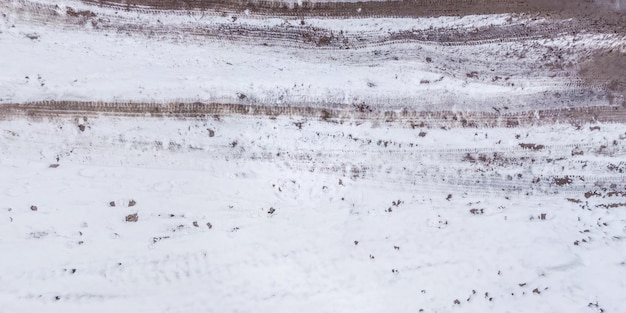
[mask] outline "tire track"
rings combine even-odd
[[[561,109],[547,109],[509,113],[500,112],[424,111],[378,109],[374,106],[370,106],[331,104],[311,106],[272,106],[236,103],[203,103],[199,102],[185,103],[142,103],[130,102],[124,103],[68,101],[42,101],[22,104],[0,104],[0,118],[6,119],[16,117],[43,118],[51,118],[67,116],[145,116],[157,118],[169,117],[174,118],[204,118],[214,116],[263,116],[267,117],[288,116],[310,118],[336,123],[344,121],[361,122],[378,122],[420,125],[430,128],[450,128],[517,127],[560,123],[576,125],[595,122],[610,123],[626,123],[626,106],[609,106],[581,107]]]
[[[123,289],[125,285],[138,284],[145,287],[167,284],[181,284],[193,280],[204,280],[210,277],[210,268],[216,265],[211,263],[211,259],[206,252],[196,252],[183,254],[167,254],[158,258],[143,256],[132,257],[128,256],[120,257],[118,262],[108,262],[89,266],[78,264],[73,264],[74,269],[63,268],[43,267],[33,271],[18,273],[13,274],[17,279],[29,281],[67,281],[84,279],[84,277],[90,277]],[[89,294],[62,294],[63,299],[81,298]],[[106,295],[92,295],[98,297],[106,298]]]
[[[420,144],[419,130],[427,130],[429,126],[418,126],[416,130],[410,130],[409,124],[394,125],[416,133],[410,142],[385,141],[384,137],[366,137],[362,143],[350,135],[320,134],[310,133],[302,138],[308,139],[294,148],[272,145],[273,138],[254,140],[255,144],[240,138],[226,138],[216,141],[187,141],[185,133],[179,133],[179,137],[171,138],[169,144],[155,144],[161,138],[151,138],[126,140],[122,135],[118,141],[102,140],[103,144],[81,144],[82,140],[72,144],[73,156],[63,157],[72,162],[81,162],[82,157],[101,154],[119,148],[136,150],[151,156],[154,152],[191,153],[195,151],[204,158],[215,159],[225,158],[237,162],[260,162],[270,164],[280,164],[290,171],[301,172],[313,171],[330,175],[339,175],[353,180],[372,179],[392,185],[404,185],[435,192],[462,191],[479,193],[484,192],[501,195],[513,192],[524,192],[581,194],[600,183],[623,184],[623,177],[610,171],[609,164],[615,157],[624,156],[626,152],[620,144],[610,143],[611,138],[601,141],[591,139],[577,143],[549,144],[540,140],[525,142],[536,146],[524,146],[521,138],[514,146],[454,147],[436,147]],[[267,113],[248,106],[241,106],[237,112],[226,113],[229,105],[211,107],[224,118],[243,119],[265,123],[274,123],[271,119],[279,117],[293,117],[272,106],[273,115],[268,117]],[[173,120],[182,119],[182,123],[202,123],[216,118],[210,114],[196,115],[207,107],[197,104],[177,104],[173,107],[179,113],[192,109],[194,116],[187,118],[168,114],[163,116]],[[93,109],[112,108],[144,112],[142,104],[130,104],[114,106],[109,103],[91,104]],[[346,124],[355,124],[355,119],[335,120],[309,117],[309,121],[328,123],[331,129]],[[343,144],[344,148],[319,151],[314,148],[332,140]],[[371,167],[374,160],[393,158],[396,162],[383,167]],[[61,119],[84,117],[83,112],[71,111],[55,117]],[[515,128],[525,131],[532,125],[516,124]],[[287,108],[289,113],[302,113],[301,108]],[[86,108],[90,106],[74,102],[75,107]],[[320,114],[312,108],[306,108],[309,114]],[[231,143],[233,139],[238,141],[237,150]],[[588,117],[588,111],[574,110]],[[95,117],[104,118],[111,115],[104,113]],[[289,120],[282,119],[281,123],[292,124]],[[373,121],[371,115],[363,121]],[[443,112],[425,112],[432,115]],[[466,124],[458,127],[473,128]],[[126,114],[115,118],[125,119]],[[349,160],[365,160],[358,163]],[[566,183],[557,183],[565,178]],[[93,139],[87,135],[84,140]],[[112,134],[109,138],[119,138]],[[389,120],[390,124],[399,122]],[[51,144],[42,142],[38,145]],[[295,125],[292,131],[297,132]]]
[[[103,9],[89,11],[90,5],[75,9],[70,6],[61,6],[24,0],[13,0],[4,4],[8,10],[17,12],[32,23],[68,30],[105,33],[133,34],[146,37],[151,40],[165,40],[173,42],[216,43],[227,42],[250,46],[266,46],[292,48],[300,54],[310,51],[323,51],[355,64],[369,63],[389,59],[387,55],[356,55],[361,61],[350,61],[355,57],[353,52],[342,52],[348,50],[386,49],[407,56],[430,50],[433,54],[425,57],[439,56],[439,61],[429,67],[436,72],[442,72],[444,76],[461,77],[481,67],[486,71],[479,71],[480,81],[499,86],[511,87],[516,83],[497,79],[512,76],[529,77],[528,84],[545,87],[543,81],[550,77],[563,77],[552,82],[553,89],[569,89],[573,86],[580,90],[603,94],[607,99],[613,97],[609,88],[612,82],[600,77],[576,78],[576,60],[604,48],[578,47],[563,51],[553,49],[547,40],[567,35],[573,46],[577,35],[602,33],[606,30],[596,25],[588,25],[578,20],[524,18],[517,18],[511,23],[473,27],[410,29],[391,31],[369,29],[345,31],[339,28],[284,24],[253,24],[248,16],[242,17],[237,23],[222,15],[216,20],[205,23],[198,20],[194,23],[189,17],[181,19],[167,19],[168,16],[179,14],[179,11],[162,11],[157,15],[146,13],[138,16],[125,12],[118,14],[105,4]],[[587,100],[566,90],[559,90],[559,99],[550,99],[540,94],[531,99],[525,99],[525,103],[556,103],[568,107],[580,105]],[[502,44],[510,45],[509,51],[525,51],[520,56],[508,55],[499,56],[498,72],[490,73],[486,69],[494,70],[493,62],[475,56],[499,52]],[[526,60],[525,54],[543,54],[542,60]],[[460,51],[471,47],[485,47],[487,51]],[[612,35],[618,43],[620,38],[614,31]],[[492,99],[488,106],[499,106]],[[484,75],[494,74],[490,82]],[[527,72],[520,72],[520,68],[526,68]]]
[[[62,12],[63,8],[46,4],[28,2],[20,0],[22,9],[31,12],[30,19],[46,25],[53,19],[68,26],[82,28],[90,22],[95,30],[104,31],[129,32],[165,38],[173,38],[182,33],[187,37],[199,37],[205,40],[251,42],[268,42],[293,47],[331,50],[354,49],[411,43],[450,46],[469,46],[524,41],[558,37],[563,34],[593,32],[592,28],[567,21],[534,22],[530,20],[509,25],[494,25],[465,29],[429,29],[400,31],[391,33],[383,31],[364,31],[354,32],[302,25],[258,26],[244,23],[220,22],[214,24],[201,23],[194,25],[179,22],[175,24],[147,23],[134,17],[125,17],[112,13],[85,11],[78,11],[70,7],[66,7],[66,12]],[[171,15],[169,11],[158,13],[162,16]]]
[[[390,31],[366,29],[346,31],[336,28],[286,24],[280,25],[258,25],[246,23],[247,16],[236,23],[225,18],[207,23],[190,23],[189,19],[161,22],[160,18],[169,16],[178,11],[164,11],[156,15],[146,13],[142,16],[133,16],[112,11],[109,7],[92,11],[23,0],[12,0],[7,6],[9,10],[19,12],[31,22],[63,29],[104,33],[136,34],[152,40],[168,40],[173,42],[218,43],[227,42],[250,46],[266,46],[292,48],[302,54],[312,50],[333,53],[333,58],[340,58],[358,65],[364,61],[353,61],[354,53],[342,52],[348,50],[387,49],[396,50],[404,56],[422,52],[425,47],[444,61],[431,65],[431,70],[442,72],[445,76],[460,77],[473,72],[479,67],[484,67],[485,71],[476,72],[480,75],[480,81],[485,82],[485,75],[493,74],[490,84],[508,87],[514,86],[513,81],[498,80],[499,78],[522,75],[530,78],[527,83],[544,88],[549,85],[544,83],[547,77],[563,77],[550,83],[553,89],[559,89],[558,98],[549,99],[546,95],[537,95],[533,98],[525,99],[525,103],[555,103],[567,107],[581,105],[586,99],[567,90],[575,86],[576,90],[603,94],[607,99],[614,97],[608,87],[613,83],[601,77],[576,78],[575,60],[603,48],[586,47],[570,48],[565,52],[554,50],[546,40],[574,34],[570,39],[574,45],[577,34],[594,34],[605,30],[576,20],[523,18],[507,24],[472,27],[413,29]],[[511,45],[510,50],[525,51],[522,56],[506,55],[499,57],[498,72],[490,73],[485,70],[489,67],[494,72],[493,62],[472,56],[493,53],[502,50],[502,44]],[[385,55],[360,55],[360,59],[369,63],[390,58]],[[543,60],[527,61],[525,54],[543,54]],[[490,51],[459,51],[471,47],[485,47]],[[486,106],[499,106],[497,100],[488,99],[491,103]],[[526,68],[527,72],[520,72],[519,68]]]
[[[510,13],[532,13],[557,14],[570,17],[595,16],[601,13],[612,17],[617,14],[613,7],[602,7],[591,2],[582,0],[566,1],[526,1],[516,0],[512,1],[500,0],[454,0],[450,1],[428,0],[394,1],[390,2],[376,1],[354,2],[306,2],[299,3],[280,1],[252,1],[234,2],[226,0],[220,0],[208,2],[201,0],[190,0],[181,2],[173,0],[135,0],[131,1],[99,0],[82,0],[83,2],[105,7],[111,7],[126,10],[154,10],[194,10],[224,12],[238,12],[247,11],[253,14],[300,17],[309,16],[350,17],[379,17],[383,16],[404,17],[436,16],[449,15],[455,16],[464,15]]]

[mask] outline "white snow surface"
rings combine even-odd
[[[300,120],[281,116],[277,119],[227,117],[191,120],[103,117],[84,119],[7,120],[0,123],[0,263],[0,312],[420,312],[601,312],[621,312],[626,288],[626,212],[620,208],[594,208],[594,198],[584,199],[584,188],[535,190],[524,187],[519,190],[496,179],[491,187],[462,180],[476,174],[477,165],[462,161],[466,151],[499,151],[509,156],[556,159],[569,155],[572,146],[582,147],[587,154],[552,164],[543,161],[527,166],[498,168],[502,175],[582,175],[589,179],[597,177],[623,185],[623,176],[580,165],[613,161],[614,157],[590,154],[593,148],[624,136],[622,125],[600,125],[600,131],[564,125],[528,128],[476,130],[413,130],[381,125],[303,121],[302,130],[293,124]],[[520,141],[548,144],[545,150],[535,151],[519,148]],[[583,199],[593,209],[587,210],[565,198]],[[138,213],[138,222],[125,222],[126,215]],[[612,156],[623,159],[623,148],[612,152]],[[389,146],[375,143],[379,140],[392,140]],[[471,209],[482,209],[484,214],[470,214]],[[373,139],[369,145],[353,138]]]
[[[0,117],[0,313],[45,312],[256,312],[375,313],[446,312],[621,313],[626,302],[626,236],[625,185],[626,133],[623,124],[593,124],[481,129],[433,129],[381,122],[345,121],[334,123],[306,117],[219,116],[189,119],[97,116],[84,117]],[[237,101],[242,93],[253,103],[290,105],[318,103],[373,103],[384,107],[406,102],[416,109],[490,110],[492,102],[517,105],[510,110],[533,110],[543,105],[523,96],[567,90],[571,79],[536,71],[520,72],[535,46],[571,49],[572,55],[593,46],[624,46],[610,34],[584,34],[458,47],[415,42],[365,47],[348,51],[288,46],[263,46],[256,42],[204,40],[188,36],[156,38],[136,32],[109,32],[30,16],[20,0],[0,2],[0,104],[48,100],[120,101]],[[416,29],[487,26],[492,24],[525,23],[507,15],[428,19],[309,19],[306,24],[336,30],[378,33]],[[174,27],[189,23],[205,25],[232,23],[232,17],[148,15],[88,7],[101,16],[136,19],[136,25],[162,23]],[[271,26],[300,22],[239,16],[237,23]],[[46,4],[58,4],[61,16],[66,7],[87,8],[78,1],[37,1]],[[491,83],[491,74],[511,75],[510,85]],[[529,51],[527,59],[513,61],[503,53]],[[572,183],[556,187],[553,177],[573,177]],[[494,158],[493,165],[468,160],[468,156]],[[484,80],[470,80],[465,74],[476,69]],[[544,146],[536,151],[519,146],[530,143]],[[591,99],[583,105],[603,104],[604,99]],[[125,221],[128,216],[137,213],[138,221]],[[620,189],[610,197],[606,191]],[[478,69],[463,64],[481,64]]]

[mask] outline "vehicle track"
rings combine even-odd
[[[244,23],[250,16],[242,16],[243,22],[237,23],[230,19],[216,23],[204,23],[200,20],[196,23],[179,23],[170,24],[141,22],[141,18],[176,15],[178,11],[141,12],[145,17],[118,14],[114,11],[100,11],[96,12],[33,2],[26,0],[11,0],[22,14],[28,13],[30,21],[48,24],[52,19],[69,25],[74,24],[82,27],[89,22],[96,29],[143,33],[153,36],[165,36],[173,32],[183,33],[187,36],[198,36],[226,40],[263,39],[267,41],[288,42],[313,44],[314,47],[322,47],[328,49],[363,48],[371,45],[378,46],[386,42],[395,43],[415,42],[448,45],[478,45],[492,43],[529,40],[543,38],[555,38],[562,34],[572,34],[590,32],[623,33],[621,27],[613,31],[609,31],[599,28],[597,24],[589,25],[583,22],[560,19],[546,19],[528,18],[514,23],[466,28],[444,29],[435,28],[427,29],[413,29],[396,32],[369,30],[360,30],[357,34],[347,31],[302,25],[285,24],[278,26],[259,26]]]
[[[163,120],[190,126],[180,130],[165,142],[160,138],[141,133],[129,133],[109,134],[99,139],[90,136],[90,130],[84,130],[85,134],[72,143],[70,154],[61,158],[74,162],[83,162],[82,158],[91,155],[107,155],[109,150],[130,149],[146,155],[183,152],[197,155],[199,159],[226,159],[235,162],[257,162],[265,164],[278,164],[286,170],[298,172],[316,172],[344,177],[355,180],[370,180],[440,193],[468,193],[502,195],[531,192],[577,196],[602,184],[623,185],[623,176],[612,170],[610,165],[626,154],[621,134],[607,132],[595,123],[624,123],[624,107],[605,107],[506,114],[471,112],[359,112],[350,107],[344,108],[261,107],[250,105],[220,104],[173,104],[169,106],[132,103],[128,104],[94,103],[51,103],[14,105],[11,112],[5,111],[4,119],[20,118],[49,120],[62,125],[69,120],[118,119],[129,121],[125,117],[134,117],[154,124]],[[590,133],[581,141],[556,144],[547,139],[516,139],[517,143],[502,144],[492,139],[476,146],[433,146],[428,138],[441,136],[457,127],[473,133],[475,129],[485,134],[495,127],[511,128],[512,133],[526,134],[535,126],[560,127]],[[272,125],[289,125],[288,134],[280,135],[282,145],[276,145],[277,138],[244,134],[240,137],[213,139],[199,133],[200,124],[213,123],[217,125],[236,121],[244,127],[241,132],[246,133],[257,127],[268,127]],[[392,135],[383,135],[389,127],[393,129],[404,128],[403,134],[412,140],[398,140]],[[8,149],[20,147],[15,138],[10,134],[5,134]],[[372,167],[376,160],[391,158],[395,162],[386,166]],[[308,130],[308,122],[328,125],[321,130]],[[326,146],[330,141],[342,148],[318,150],[318,146]],[[51,142],[38,142],[36,137],[29,141],[35,146],[51,146]],[[589,136],[596,128],[599,136]],[[409,121],[417,121],[422,117],[424,124]],[[193,140],[187,138],[207,138]]]
[[[297,23],[252,23],[254,16],[229,17],[221,12],[218,18],[207,22],[199,18],[194,23],[190,17],[174,19],[168,17],[180,15],[182,11],[174,9],[151,12],[116,12],[114,2],[98,1],[104,8],[93,7],[93,11],[88,10],[92,5],[79,8],[41,3],[28,0],[12,0],[3,5],[8,9],[16,12],[31,23],[59,29],[101,33],[116,33],[143,36],[150,40],[164,40],[176,43],[184,42],[205,44],[226,42],[240,45],[282,47],[292,49],[293,53],[312,62],[325,61],[310,55],[311,51],[322,52],[347,64],[361,64],[404,59],[414,62],[412,55],[422,55],[422,60],[436,58],[436,62],[428,65],[430,71],[442,73],[444,77],[463,77],[468,74],[468,80],[476,80],[498,86],[512,87],[520,81],[507,81],[509,77],[525,77],[523,84],[545,87],[550,85],[558,91],[558,98],[551,95],[541,94],[518,101],[541,107],[540,103],[555,103],[562,107],[580,106],[595,96],[579,95],[585,92],[600,94],[607,102],[624,91],[622,78],[618,76],[613,80],[603,77],[602,70],[590,71],[586,77],[578,78],[579,62],[609,49],[599,44],[577,45],[577,40],[599,36],[613,36],[608,40],[618,44],[626,39],[621,22],[612,23],[615,29],[608,29],[594,20],[584,19],[540,18],[529,16],[514,19],[510,23],[469,27],[415,29],[410,28],[391,31],[374,29],[344,30],[340,28],[313,26]],[[553,38],[567,38],[567,49],[553,48]],[[498,108],[500,99],[484,99],[485,106]],[[483,57],[496,53],[495,59]],[[611,86],[618,86],[619,90],[609,90]],[[266,20],[272,16],[261,16]],[[603,39],[592,39],[600,43]],[[422,102],[422,98],[412,100]]]
[[[412,93],[394,95],[390,92],[348,102],[340,94],[317,98],[311,93],[284,100],[278,92],[263,96],[238,94],[198,100],[158,100],[154,102],[60,101],[11,102],[0,104],[0,153],[8,170],[14,161],[27,163],[37,174],[21,179],[25,192],[36,198],[35,180],[76,181],[86,168],[96,172],[104,167],[119,179],[130,168],[199,173],[221,179],[256,177],[254,192],[275,194],[280,205],[298,201],[297,215],[325,201],[339,201],[346,214],[366,213],[354,218],[385,220],[406,209],[432,216],[440,225],[448,213],[458,212],[489,216],[505,212],[503,221],[534,220],[538,209],[557,221],[584,219],[590,214],[603,215],[626,205],[626,184],[623,173],[626,149],[626,101],[618,54],[595,56],[625,48],[624,16],[606,11],[584,13],[591,1],[562,2],[474,0],[293,4],[266,1],[134,0],[119,1],[85,0],[67,7],[22,0],[11,0],[0,4],[0,10],[8,8],[33,25],[54,30],[120,35],[170,43],[284,47],[289,57],[306,59],[311,65],[328,63],[358,67],[405,64],[405,75],[421,71],[429,78]],[[156,207],[138,200],[139,224],[156,221],[157,228],[146,232],[130,232],[137,224],[123,224],[127,229],[78,222],[88,210],[106,210],[110,225],[120,225],[128,212],[107,205],[111,199],[82,199],[74,225],[82,231],[60,230],[54,223],[66,222],[46,211],[45,204],[28,218],[40,216],[40,225],[12,214],[11,223],[24,223],[20,236],[44,226],[60,231],[46,245],[57,243],[73,248],[62,262],[36,262],[5,274],[0,281],[20,281],[33,288],[6,287],[10,298],[53,306],[113,303],[120,300],[141,302],[137,291],[175,290],[204,301],[206,292],[219,295],[220,290],[245,290],[249,280],[231,280],[246,269],[252,273],[271,273],[271,267],[284,265],[269,256],[258,258],[253,246],[240,245],[234,232],[242,225],[241,239],[255,233],[246,231],[247,218],[270,221],[263,201],[222,212],[238,224],[229,225],[217,212],[231,203],[193,198],[192,188],[206,194],[216,183],[183,186],[193,179],[184,176],[174,194],[189,196],[190,206],[199,206],[196,216],[183,206],[162,207],[163,213],[184,212],[181,218],[163,218]],[[475,27],[342,30],[342,26],[310,26],[307,18],[347,19],[446,16],[511,13],[520,18],[510,23]],[[597,220],[597,227],[572,230],[575,239],[594,236],[597,242],[622,239],[622,224]],[[367,185],[393,197],[400,190],[407,207],[363,205]],[[83,248],[113,246],[120,241],[133,241],[147,250],[126,250],[94,261]],[[280,183],[307,180],[307,173],[315,173],[318,180],[280,189]],[[441,89],[420,88],[443,80],[454,92],[438,94]],[[54,203],[62,214],[76,194]],[[150,191],[156,183],[144,178],[138,188]],[[334,230],[327,221],[343,220],[325,215],[322,231]],[[289,245],[271,252],[285,260]],[[315,266],[337,266],[337,260],[323,260]],[[205,217],[215,224],[211,231],[200,222]],[[360,248],[372,248],[372,243],[360,237]],[[472,93],[487,85],[497,92]],[[314,259],[317,251],[304,248],[304,255]],[[214,302],[196,306],[197,311],[206,311]],[[280,224],[261,223],[269,229],[280,229]],[[195,238],[202,246],[184,247]],[[260,168],[278,174],[265,178]],[[281,26],[271,19],[292,19]],[[228,251],[249,251],[243,258]],[[295,230],[310,232],[291,220]],[[172,307],[183,310],[185,303],[172,303]],[[571,249],[584,248],[572,239]],[[390,257],[382,253],[376,253],[378,261]],[[301,202],[308,192],[313,203]],[[249,186],[235,186],[246,194]],[[210,22],[201,21],[206,16],[216,17]],[[411,229],[424,227],[411,221]],[[606,63],[613,71],[606,77]],[[338,237],[347,232],[339,228]]]
[[[527,13],[556,14],[564,16],[588,17],[602,14],[616,18],[615,7],[598,5],[593,1],[585,0],[563,1],[565,0],[541,1],[536,0],[526,1],[516,0],[512,1],[498,0],[449,0],[445,1],[433,0],[387,1],[339,2],[307,2],[297,3],[282,1],[251,1],[235,2],[227,0],[210,1],[196,0],[187,1],[167,0],[139,0],[127,1],[105,0],[81,0],[86,3],[128,10],[144,10],[148,8],[155,10],[208,10],[218,12],[240,12],[246,10],[254,14],[301,17],[306,16],[351,17],[379,17],[383,16],[402,17],[416,17],[429,16],[513,13]]]
[[[23,14],[29,14],[29,21],[44,24],[54,21],[66,26],[84,30],[84,24],[91,24],[94,30],[105,31],[129,32],[163,38],[175,37],[182,33],[187,37],[200,37],[203,41],[208,39],[247,42],[256,41],[302,48],[345,49],[358,49],[405,43],[435,44],[449,46],[475,45],[552,38],[564,34],[589,31],[587,27],[566,21],[551,21],[535,23],[517,23],[510,25],[493,25],[467,29],[416,29],[394,32],[369,30],[354,32],[301,25],[259,26],[245,23],[246,16],[243,23],[199,23],[195,24],[185,23],[166,24],[143,21],[131,16],[124,16],[107,11],[95,13],[90,11],[82,11],[69,7],[63,8],[47,4],[27,2],[18,2]],[[156,16],[171,15],[170,11],[163,11]],[[143,13],[150,16],[155,14]]]
[[[43,101],[22,104],[4,104],[0,106],[0,118],[9,119],[16,117],[49,118],[68,116],[146,116],[158,118],[166,117],[183,118],[204,118],[214,116],[264,116],[268,117],[287,116],[313,118],[334,123],[353,122],[381,122],[403,124],[407,127],[421,126],[431,128],[456,128],[513,127],[561,123],[577,125],[596,122],[609,123],[626,123],[626,107],[622,105],[618,106],[603,106],[537,110],[511,113],[501,112],[429,111],[413,111],[408,109],[387,111],[383,109],[379,110],[372,106],[365,110],[359,106],[351,105],[331,104],[312,106],[270,106],[235,103],[141,103],[129,102],[125,103],[66,101]]]

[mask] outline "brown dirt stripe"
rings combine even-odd
[[[450,128],[462,127],[467,128],[531,126],[564,123],[577,125],[596,122],[613,123],[626,123],[626,106],[605,106],[564,109],[552,109],[512,113],[433,111],[411,111],[407,110],[383,111],[374,109],[370,112],[354,106],[320,107],[298,107],[251,105],[247,104],[196,103],[125,103],[62,101],[45,101],[32,103],[0,105],[0,119],[8,119],[24,117],[35,119],[69,116],[123,116],[134,117],[141,116],[159,118],[201,118],[225,116],[262,116],[271,118],[283,116],[310,118],[339,123],[346,121],[396,123],[404,124],[409,127]]]
[[[330,16],[334,17],[361,16],[381,16],[410,17],[431,16],[512,13],[536,13],[569,16],[588,17],[608,14],[615,5],[610,4],[602,6],[591,0],[423,0],[395,1],[331,2],[315,3],[304,1],[300,4],[283,1],[269,1],[195,0],[82,0],[84,2],[106,6],[112,6],[130,10],[138,8],[152,8],[162,10],[209,10],[230,12],[248,10],[252,13],[282,16]],[[616,18],[619,14],[611,14],[611,18]]]

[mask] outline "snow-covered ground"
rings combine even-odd
[[[623,34],[570,32],[571,24],[544,26],[540,20],[502,14],[473,16],[407,19],[314,19],[300,20],[256,18],[244,15],[230,16],[189,16],[129,13],[67,1],[54,8],[34,6],[13,0],[0,5],[7,13],[0,20],[0,69],[0,103],[18,103],[42,100],[157,101],[204,101],[237,102],[243,94],[248,102],[268,105],[334,103],[346,105],[363,102],[379,107],[443,110],[453,109],[491,111],[493,106],[521,110],[608,104],[604,93],[585,98],[584,103],[575,95],[595,92],[594,86],[581,86],[574,74],[577,68],[571,65],[597,49],[626,49]],[[259,35],[239,38],[236,32],[226,30],[244,26],[258,34],[267,31],[288,33],[285,38],[269,39]],[[493,35],[500,33],[507,39],[472,40],[453,34],[492,29]],[[323,48],[314,43],[328,36],[338,37],[340,32],[347,42]],[[90,8],[95,17],[72,17],[68,13]],[[532,30],[544,35],[508,34],[514,27],[517,32]],[[422,36],[442,36],[443,44],[433,39],[418,39]],[[311,44],[303,36],[316,37]],[[606,83],[599,79],[597,88]]]
[[[524,312],[621,313],[626,300],[626,131],[620,84],[596,76],[578,78],[578,70],[599,51],[625,51],[624,33],[582,28],[576,20],[552,21],[525,15],[504,14],[429,18],[275,18],[237,13],[220,14],[125,11],[88,5],[77,1],[9,0],[0,4],[0,313],[27,312],[355,312]],[[174,101],[290,107],[290,114],[253,114],[251,110],[187,113],[178,118],[116,111],[115,102],[166,103]],[[68,100],[109,102],[106,110],[58,110]],[[340,115],[329,118],[322,113],[329,107],[341,107]],[[386,113],[406,110],[408,118],[386,118]],[[596,106],[599,110],[559,111],[564,108]],[[426,113],[411,120],[410,112]]]
[[[0,312],[139,312],[420,312],[601,312],[620,312],[624,302],[626,266],[626,214],[623,207],[605,208],[601,206],[625,202],[624,176],[608,164],[623,168],[625,134],[622,125],[594,125],[594,129],[562,125],[534,128],[471,130],[417,130],[367,124],[337,124],[280,117],[276,119],[227,117],[189,120],[100,117],[86,120],[59,119],[38,121],[6,120],[0,125],[0,249],[4,256],[0,264]],[[489,157],[499,154],[511,164],[472,162],[466,155],[477,156],[483,153]],[[552,177],[577,177],[571,183],[559,186]],[[542,150],[523,149],[519,143],[546,144]],[[619,144],[598,153],[600,147],[615,140]],[[137,213],[138,222],[125,222],[126,216]],[[570,159],[572,151],[583,152]]]

